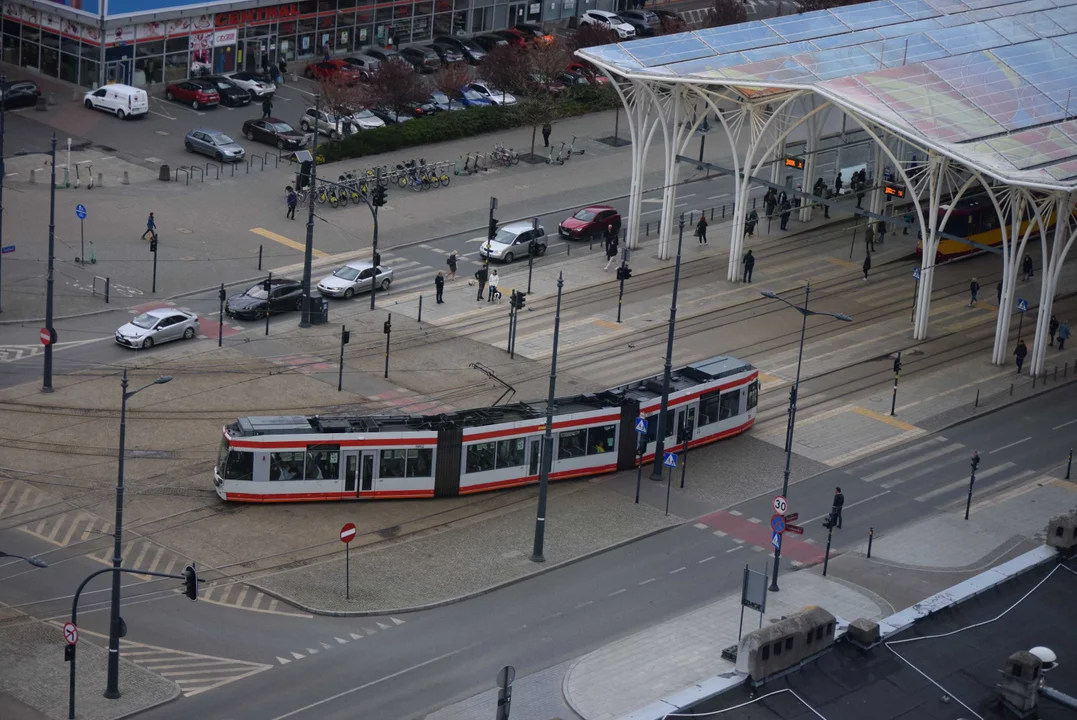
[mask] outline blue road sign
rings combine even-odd
[[[664,453],[664,466],[671,468],[677,468],[677,454],[670,452]]]
[[[781,534],[775,531],[772,535],[772,544],[775,549],[780,549],[781,543]]]
[[[643,417],[639,417],[635,424],[635,429],[637,433],[644,434],[647,432],[648,426],[647,420]]]
[[[88,213],[84,205],[78,204],[75,210],[77,217],[81,220],[85,219]]]
[[[1019,298],[1017,301],[1017,310],[1022,313],[1027,312],[1029,307],[1027,301]]]
[[[786,522],[783,516],[779,514],[774,514],[770,520],[770,525],[774,533],[780,534],[785,532]]]
[[[912,272],[913,277],[916,281],[920,280],[921,274],[921,269],[919,268],[914,268],[913,273]]]
[[[3,254],[13,253],[16,249],[16,245],[10,245],[8,246],[4,246],[0,251]]]

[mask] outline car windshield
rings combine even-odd
[[[439,90],[436,90],[431,93],[431,99],[439,103],[447,103],[449,99],[447,95],[443,92]]]
[[[266,299],[268,295],[262,284],[251,286],[244,294],[247,296],[256,299]]]
[[[625,21],[619,16],[609,16],[608,19],[609,22],[617,24],[624,24]]]
[[[369,110],[365,109],[355,113],[353,117],[360,119],[366,120],[371,119],[377,117]]]
[[[509,245],[513,243],[518,235],[518,232],[512,232],[502,229],[496,235],[493,239],[493,242]]]
[[[217,88],[226,90],[232,88],[234,84],[222,80],[218,80],[213,83]]]
[[[595,211],[588,209],[583,209],[576,213],[573,217],[578,220],[587,222],[591,221],[595,218],[597,213]]]
[[[139,328],[148,329],[152,329],[159,320],[159,318],[147,313],[143,313],[135,318],[132,322],[132,324]]]
[[[212,141],[219,146],[231,144],[234,144],[235,142],[230,136],[222,134],[210,136]]]
[[[467,89],[462,92],[464,97],[469,100],[481,100],[485,98],[482,95],[476,91],[471,89]]]
[[[359,274],[358,270],[349,266],[343,266],[333,273],[334,277],[340,278],[349,281],[355,280]]]
[[[459,41],[461,45],[473,51],[481,52],[485,52],[480,45],[471,40],[465,40],[461,39]]]
[[[293,130],[288,124],[284,123],[270,123],[270,127],[274,130],[278,132],[283,133],[292,132]]]

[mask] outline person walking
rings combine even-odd
[[[1067,321],[1063,319],[1060,324],[1058,331],[1058,351],[1063,351],[1065,342],[1070,338],[1070,329]]]
[[[1054,314],[1050,318],[1048,331],[1049,335],[1049,346],[1053,346],[1055,338],[1059,328],[1059,322]]]
[[[1026,281],[1030,280],[1034,275],[1033,261],[1030,254],[1026,254],[1023,259],[1022,265],[1023,271],[1023,280]]]
[[[298,196],[294,189],[289,185],[286,190],[286,199],[287,209],[286,218],[294,220],[295,218],[295,213],[298,202]]]
[[[485,286],[489,277],[489,272],[487,264],[484,263],[475,273],[474,276],[478,284],[477,301],[482,301],[483,299]]]
[[[864,240],[867,252],[875,252],[875,238],[874,231],[870,223],[865,226],[864,235]]]
[[[977,278],[973,277],[970,282],[969,291],[970,289],[970,301],[967,307],[971,307],[977,304],[978,300],[978,292],[980,288]]]
[[[832,502],[832,510],[830,515],[828,528],[833,527],[842,528],[842,513],[844,502],[844,496],[840,487],[835,487],[835,493]]]
[[[787,230],[787,226],[791,213],[791,205],[787,199],[781,203],[780,230],[784,231]]]
[[[271,99],[267,96],[262,103],[262,119],[267,119],[271,117],[273,106]]]
[[[876,230],[877,242],[881,244],[884,242],[884,238],[887,230],[887,224],[885,220],[879,220],[876,225]]]
[[[498,293],[499,277],[497,270],[495,269],[490,271],[488,279],[488,291],[487,302],[489,303],[494,301]]]
[[[449,269],[449,273],[448,280],[455,280],[457,269],[457,252],[453,249],[447,259],[447,265]]]
[[[862,208],[862,203],[865,193],[865,184],[862,178],[858,176],[855,184],[856,188],[856,193],[857,203],[856,208]]]
[[[840,196],[843,184],[842,173],[839,171],[836,176],[834,184],[835,192],[835,196]]]
[[[742,264],[744,268],[742,279],[742,282],[751,283],[752,281],[752,276],[755,262],[755,258],[751,249],[749,249],[742,259]]]
[[[604,245],[607,262],[603,270],[607,272],[610,266],[616,258],[619,250],[619,238],[617,233],[614,229],[612,225],[609,225],[605,234]]]
[[[544,147],[549,147],[549,140],[552,130],[551,124],[547,120],[544,124],[542,128],[542,134],[544,142]]]
[[[285,75],[287,71],[287,64],[284,58],[282,57],[278,60],[279,80],[280,84],[285,84]]]
[[[1020,374],[1022,370],[1023,363],[1028,353],[1027,347],[1023,340],[1024,339],[1019,339],[1014,355],[1015,355],[1017,368],[1017,373]]]
[[[758,222],[759,218],[756,210],[754,208],[750,210],[745,223],[745,231],[748,237],[754,236],[754,230]]]
[[[146,230],[141,237],[141,239],[145,240],[147,235],[156,236],[156,228],[154,214],[153,212],[150,212],[148,216],[146,226]]]
[[[445,279],[443,271],[438,271],[434,281],[435,282],[436,304],[443,304],[443,295]]]
[[[865,282],[867,281],[869,272],[871,268],[871,255],[869,251],[865,256],[865,258],[862,267]]]
[[[704,212],[701,210],[701,216],[696,225],[696,235],[700,244],[707,244],[706,232],[708,225]]]

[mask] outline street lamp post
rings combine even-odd
[[[36,557],[27,557],[15,554],[0,551],[0,558],[8,557],[24,561],[38,568],[47,568],[48,566],[46,562]]]
[[[311,282],[313,251],[313,242],[315,211],[315,193],[316,193],[318,130],[316,121],[314,127],[314,132],[312,154],[312,166],[309,180],[308,207],[308,216],[305,241],[302,286],[303,299],[301,317],[299,327],[304,328],[311,327],[312,300],[311,293]],[[320,116],[320,95],[315,95],[316,108],[316,118]]]
[[[667,412],[672,370],[672,357],[676,320],[676,306],[677,302],[685,220],[682,212],[679,221],[679,231],[674,280],[668,325],[667,347],[664,368],[663,389],[656,429],[656,447],[650,479],[654,481],[661,481],[664,460],[665,418]]]
[[[171,376],[161,376],[152,382],[134,391],[128,392],[128,381],[126,368],[121,381],[122,392],[118,463],[118,476],[116,492],[116,502],[114,534],[114,547],[113,568],[120,568],[122,561],[121,553],[124,487],[124,466],[127,401],[136,394],[154,385],[164,384],[172,380]],[[107,686],[103,696],[109,699],[118,699],[121,694],[118,687],[120,614],[120,584],[121,572],[113,572],[111,603],[111,615],[107,672]]]
[[[795,382],[790,391],[785,449],[786,453],[786,459],[783,477],[782,495],[787,497],[791,467],[791,457],[804,346],[806,331],[806,322],[808,317],[817,315],[829,317],[846,322],[851,322],[851,318],[844,314],[809,310],[810,286],[810,281],[805,288],[805,298],[803,306],[792,303],[769,290],[760,291],[765,298],[779,300],[802,314],[802,325],[800,338]],[[779,543],[774,552],[774,566],[771,584],[769,590],[773,592],[780,591],[777,582],[781,549]]]
[[[533,549],[530,559],[535,562],[544,562],[544,540],[549,476],[552,464],[553,437],[552,430],[556,392],[556,374],[561,304],[563,285],[563,275],[559,275],[557,286],[558,291],[553,336],[551,367],[544,433],[541,449],[542,454],[540,467],[538,504]]]

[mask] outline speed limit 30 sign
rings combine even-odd
[[[788,511],[788,504],[786,498],[781,495],[774,497],[773,504],[773,508],[776,513],[783,515]]]

